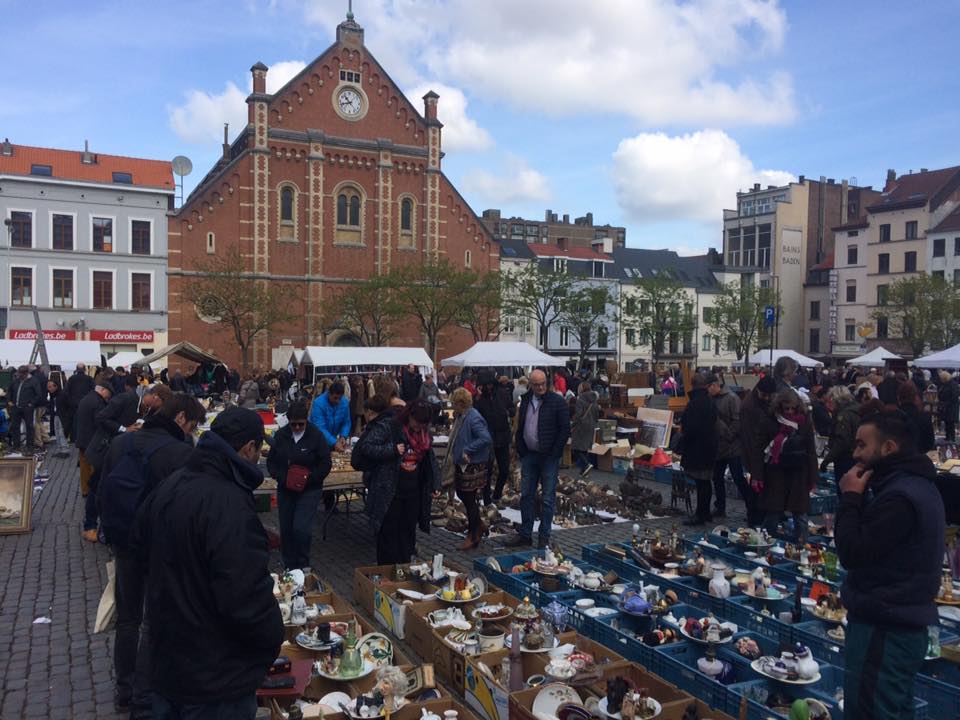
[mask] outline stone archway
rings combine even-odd
[[[349,330],[335,330],[327,337],[327,345],[335,347],[357,347],[362,346],[362,342],[358,336]]]

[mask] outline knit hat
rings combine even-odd
[[[712,372],[706,374],[706,385],[717,384],[723,384],[717,374]]]
[[[761,392],[772,394],[776,392],[776,383],[774,379],[768,375],[759,380],[756,387]]]
[[[108,380],[99,380],[94,384],[97,386],[105,389],[113,393],[113,387]]]
[[[264,426],[261,417],[253,410],[237,407],[231,407],[218,414],[211,426],[211,430],[222,438],[233,447],[241,447],[250,441],[261,442],[264,437]]]

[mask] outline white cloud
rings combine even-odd
[[[720,126],[787,122],[795,115],[792,76],[769,66],[768,58],[782,48],[787,29],[786,14],[776,0],[704,0],[695,4],[676,0],[595,0],[586,4],[578,0],[449,0],[367,0],[356,16],[365,29],[368,44],[391,74],[407,86],[429,76],[524,109],[564,115],[581,114],[627,115],[649,125],[668,123]],[[307,5],[306,20],[332,29],[343,17],[333,2],[315,0]]]
[[[480,151],[490,149],[494,143],[490,134],[467,115],[467,100],[462,90],[437,82],[427,82],[410,89],[405,94],[414,107],[423,110],[423,95],[432,90],[440,96],[438,103],[438,118],[444,125],[442,132],[442,145],[445,151]]]
[[[644,223],[666,220],[698,220],[716,223],[722,219],[722,209],[735,206],[737,190],[746,189],[754,183],[781,185],[796,179],[790,172],[757,169],[733,139],[720,130],[704,130],[680,136],[671,136],[661,133],[644,133],[621,141],[613,156],[614,165],[613,176],[618,204],[631,220]]]
[[[513,155],[507,155],[505,165],[501,173],[495,174],[483,169],[476,169],[466,174],[458,184],[469,195],[473,195],[490,204],[497,205],[549,200],[551,195],[547,178],[539,172],[529,167],[525,160]]]
[[[187,91],[183,103],[168,108],[171,127],[181,140],[188,143],[203,144],[222,141],[224,123],[229,123],[231,141],[247,122],[248,114],[246,100],[251,88],[252,78],[248,78],[246,91],[241,90],[233,81],[227,82],[223,91],[216,93],[194,89]],[[293,60],[277,62],[269,70],[267,76],[267,92],[276,92],[305,67],[305,62]]]

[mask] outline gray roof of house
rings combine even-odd
[[[654,250],[635,248],[615,248],[613,252],[614,270],[610,275],[628,283],[647,278],[662,276],[663,272],[669,273],[684,286],[707,292],[718,290],[720,286],[712,272],[708,255],[682,256],[671,250]]]

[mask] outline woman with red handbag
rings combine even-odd
[[[308,421],[309,409],[306,400],[297,400],[290,405],[287,414],[288,424],[275,433],[273,445],[267,458],[267,469],[276,482],[282,557],[285,569],[301,569],[310,566],[310,551],[313,525],[323,494],[323,483],[331,468],[330,449],[322,433]]]

